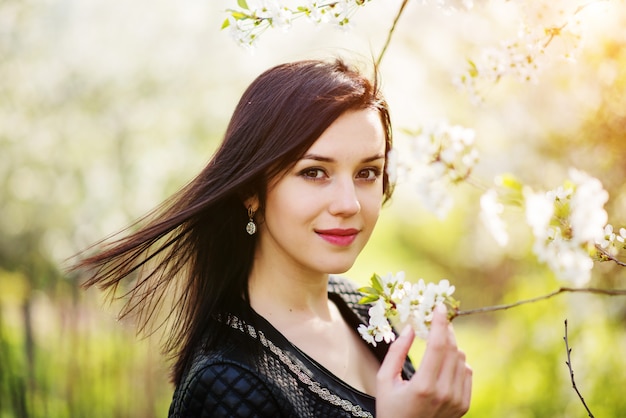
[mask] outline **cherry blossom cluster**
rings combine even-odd
[[[534,239],[533,251],[540,261],[544,262],[560,279],[568,281],[577,286],[582,286],[590,280],[594,260],[605,260],[616,255],[619,250],[625,249],[626,229],[621,228],[617,234],[613,232],[613,225],[607,224],[608,216],[604,206],[610,197],[599,180],[579,170],[570,169],[569,178],[563,185],[547,192],[536,192],[508,176],[499,180],[505,191],[500,194],[493,188],[481,197],[481,217],[498,243],[505,246],[508,237],[504,223],[500,217],[504,208],[503,201],[519,203],[524,206],[526,220],[532,231]]]
[[[474,130],[460,126],[441,123],[430,128],[422,130],[411,136],[408,141],[397,144],[399,152],[394,157],[394,161],[397,165],[397,176],[400,181],[414,186],[421,203],[430,211],[440,218],[444,218],[453,204],[453,199],[449,189],[454,185],[468,179],[474,167],[478,161],[478,152],[474,146],[475,136]]]
[[[372,0],[250,0],[237,0],[238,7],[227,9],[228,17],[224,22],[222,28],[229,28],[232,37],[240,45],[246,47],[254,47],[261,34],[269,28],[289,29],[294,19],[304,17],[317,24],[328,23],[343,28],[348,27],[352,17],[359,7],[364,5]],[[433,4],[445,11],[470,10],[473,6],[473,0],[422,0],[423,4]]]
[[[459,88],[467,92],[472,102],[477,104],[483,101],[483,89],[492,85],[505,78],[510,78],[525,82],[536,82],[541,69],[546,67],[554,58],[574,61],[582,42],[582,32],[579,14],[587,5],[578,5],[574,1],[556,0],[549,2],[521,2],[521,20],[516,38],[504,41],[497,46],[485,48],[477,60],[468,60],[468,66],[465,72],[453,79],[453,83]]]
[[[411,325],[417,336],[423,339],[427,339],[435,307],[441,305],[447,305],[454,309],[458,309],[459,303],[452,297],[455,287],[450,285],[449,280],[441,280],[438,284],[426,283],[421,279],[416,283],[406,281],[404,272],[400,272],[395,275],[389,272],[386,276],[373,275],[371,279],[371,285],[360,289],[364,296],[359,303],[372,305],[369,309],[369,325],[359,325],[358,331],[365,341],[375,346],[384,340],[387,344],[395,339],[394,329],[400,329],[407,325]]]
[[[609,195],[604,189],[600,181],[583,172],[572,169],[569,174],[570,178],[564,185],[543,194],[526,193],[526,215],[528,223],[532,228],[535,241],[533,249],[539,260],[544,262],[561,278],[579,286],[587,283],[591,277],[593,262],[592,255],[595,249],[595,244],[604,239],[604,231],[608,218],[604,205],[608,200]]]
[[[290,28],[293,20],[300,17],[304,17],[317,24],[326,23],[333,24],[339,27],[346,28],[349,24],[351,18],[358,8],[370,0],[278,0],[237,0],[238,8],[228,9],[228,17],[221,28],[229,28],[232,37],[239,44],[246,47],[253,47],[263,32],[269,28],[281,28],[285,30]]]
[[[533,82],[537,80],[539,72],[555,57],[573,61],[582,43],[582,26],[579,17],[581,11],[597,1],[552,0],[548,1],[519,2],[520,22],[516,37],[502,42],[497,46],[485,48],[477,59],[468,60],[468,66],[463,73],[453,78],[453,83],[459,88],[467,92],[472,102],[477,104],[483,101],[482,91],[502,79],[509,78]],[[296,18],[303,17],[317,24],[328,23],[343,28],[348,27],[355,12],[372,0],[237,0],[237,7],[225,10],[229,15],[222,25],[223,29],[228,28],[234,40],[243,47],[254,47],[261,34],[269,28],[289,29]],[[447,12],[472,9],[474,4],[473,0],[422,0],[422,4],[433,4]],[[549,46],[550,54],[546,53]]]

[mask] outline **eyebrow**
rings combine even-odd
[[[335,162],[335,159],[315,154],[305,154],[300,160],[312,160],[331,163]],[[370,162],[385,158],[384,154],[378,154],[362,159],[361,162],[364,163]]]

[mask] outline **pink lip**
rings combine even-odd
[[[334,245],[343,246],[347,246],[351,244],[355,240],[360,230],[351,228],[349,229],[337,229],[317,230],[315,231],[321,238],[330,243]]]

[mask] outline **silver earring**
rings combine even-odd
[[[255,213],[252,208],[252,206],[248,207],[248,213],[249,221],[246,226],[246,232],[250,235],[254,235],[256,232],[257,228],[253,218]]]

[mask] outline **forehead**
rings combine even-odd
[[[333,154],[343,154],[371,156],[371,154],[384,153],[386,144],[385,137],[385,130],[382,123],[380,113],[374,109],[360,109],[345,112],[334,121],[311,146],[305,155],[310,154],[332,154],[328,157],[333,157]]]

